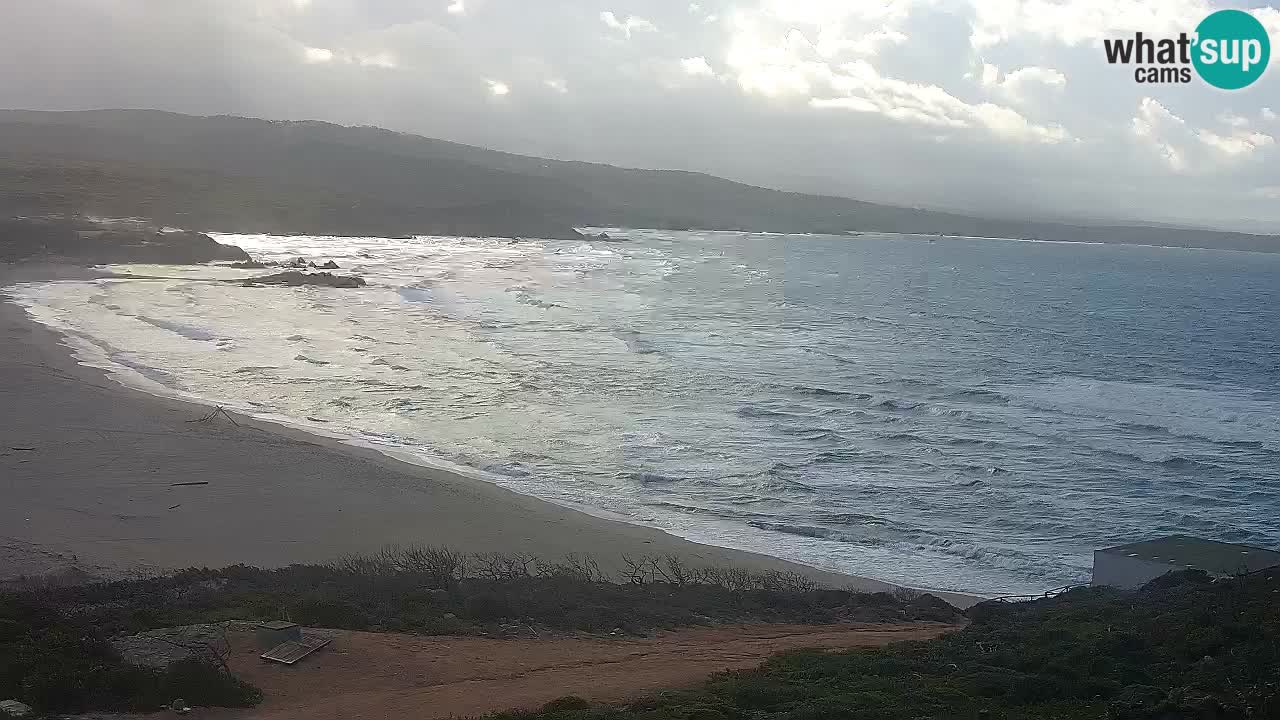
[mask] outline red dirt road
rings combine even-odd
[[[693,685],[716,671],[753,667],[773,653],[796,648],[842,648],[883,645],[893,641],[930,638],[956,628],[935,624],[907,625],[741,625],[667,631],[645,638],[570,637],[502,640],[467,637],[424,637],[384,633],[342,632],[332,644],[292,667],[261,661],[249,635],[235,637],[230,665],[236,674],[263,689],[266,699],[259,707],[248,711],[206,710],[196,712],[198,718],[298,720],[413,718],[422,720],[473,715],[519,707],[536,707],[560,696],[575,695],[598,701],[624,700],[660,689]]]

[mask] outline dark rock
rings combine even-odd
[[[51,260],[69,260],[98,264],[127,263],[192,264],[224,260],[246,262],[252,259],[239,247],[220,244],[204,233],[185,231],[158,231],[152,228],[135,228],[95,223],[79,219],[53,218],[16,218],[0,220],[0,261],[40,258]]]
[[[339,288],[356,288],[363,287],[367,284],[363,279],[357,276],[341,276],[326,272],[311,273],[292,271],[287,271],[279,273],[246,279],[243,284],[281,285],[290,287],[303,286],[319,286]]]
[[[322,269],[339,269],[339,266],[335,261],[329,260],[323,264],[315,267]]]
[[[228,267],[239,269],[262,269],[268,267],[268,265],[262,262],[254,260],[250,260],[246,261],[229,263]]]

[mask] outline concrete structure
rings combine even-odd
[[[263,649],[272,648],[288,641],[300,641],[302,637],[301,627],[293,622],[275,620],[277,621],[267,621],[259,623],[255,631],[256,643]]]
[[[1131,589],[1140,587],[1151,580],[1176,570],[1199,569],[1214,577],[1227,577],[1280,567],[1280,552],[1242,545],[1212,541],[1179,535],[1133,543],[1095,551],[1092,584]]]

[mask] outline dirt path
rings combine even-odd
[[[252,711],[201,711],[197,718],[285,720],[295,718],[310,720],[409,717],[423,720],[535,706],[568,694],[603,701],[620,700],[663,688],[690,685],[717,671],[755,666],[771,654],[788,649],[876,646],[899,640],[931,638],[953,628],[935,624],[910,625],[745,625],[663,632],[649,638],[565,638],[502,640],[460,637],[423,637],[383,633],[344,632],[331,645],[293,667],[260,661],[250,636],[236,636],[231,664],[236,673],[264,690],[266,701]]]

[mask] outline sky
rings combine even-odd
[[[1280,25],[1277,7],[1192,0],[886,0],[76,0],[4,0],[0,13],[0,107],[55,110],[124,107],[373,125],[525,154],[643,167],[697,170],[771,187],[999,216],[1074,219],[1142,219],[1280,232]],[[1189,34],[1209,12],[1225,7],[1248,9],[1269,29],[1273,47],[1270,70],[1246,90],[1220,91],[1203,84],[1138,84],[1131,68],[1106,64],[1103,38]]]

